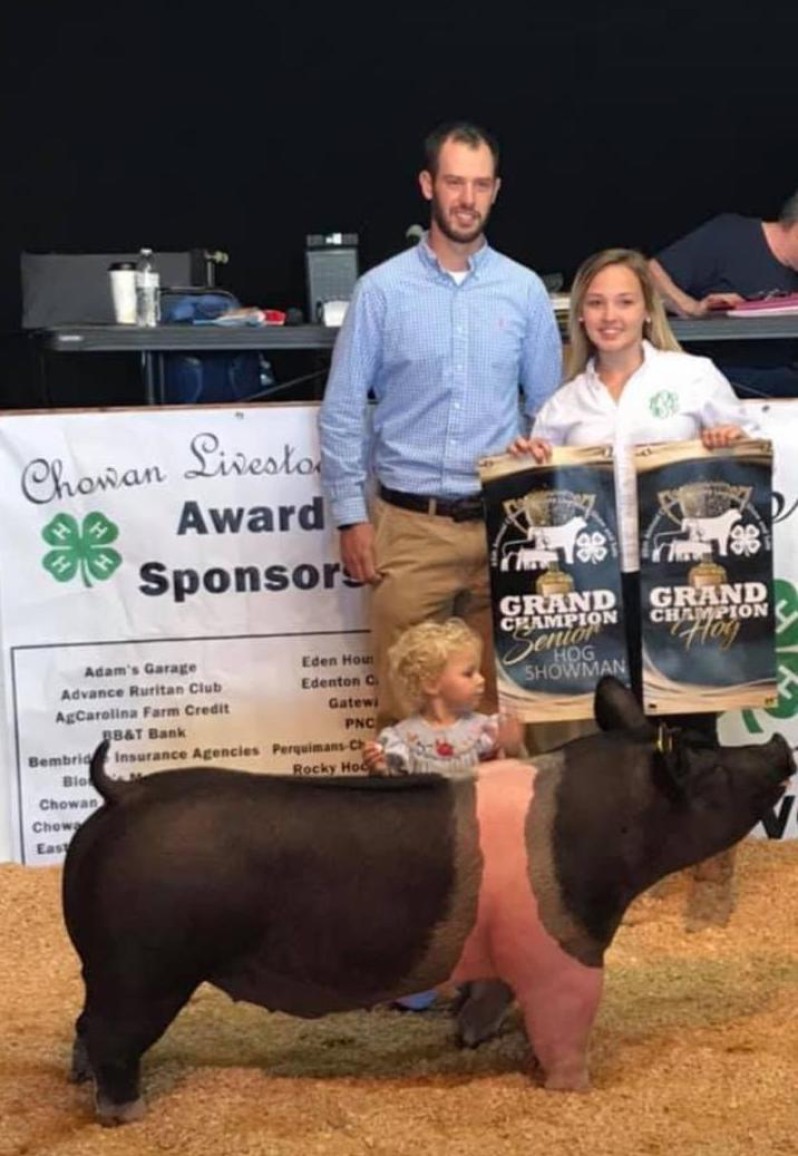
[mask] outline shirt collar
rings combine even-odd
[[[658,351],[645,337],[642,342],[643,354],[643,363],[635,372],[632,376],[638,373],[656,357]],[[596,368],[595,361],[595,357],[591,357],[586,366],[586,374],[590,381],[601,383]]]
[[[425,230],[416,247],[420,258],[427,267],[449,278],[452,272],[442,267],[436,254],[429,244],[429,232]],[[468,257],[468,272],[474,274],[478,274],[489,260],[493,251],[485,238],[483,238],[483,244],[479,249]]]

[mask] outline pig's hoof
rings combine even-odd
[[[550,1091],[585,1092],[590,1091],[590,1081],[588,1073],[584,1068],[580,1070],[570,1070],[550,1073],[546,1078],[544,1084],[545,1089]]]
[[[458,1046],[473,1048],[493,1037],[498,1033],[508,1008],[513,1002],[513,992],[501,981],[482,981],[471,983],[467,988],[457,1013],[457,1025],[455,1039]]]
[[[110,1127],[133,1122],[142,1118],[146,1112],[146,1105],[144,1100],[141,1096],[136,1100],[127,1102],[123,1104],[113,1104],[100,1094],[96,1101],[96,1112],[99,1123],[105,1127]]]

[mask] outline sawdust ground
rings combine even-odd
[[[143,1122],[107,1130],[94,1122],[90,1089],[66,1082],[73,1022],[82,1001],[78,965],[63,929],[60,911],[60,870],[1,866],[0,878],[0,1156],[107,1154],[111,1156],[175,1153],[185,1156],[289,1156],[370,1154],[479,1156],[532,1155],[603,1156],[764,1156],[798,1151],[798,840],[779,844],[749,840],[740,849],[737,874],[738,905],[729,927],[687,935],[683,928],[684,886],[679,879],[659,898],[644,896],[633,906],[608,956],[606,993],[594,1032],[591,1057],[594,1088],[588,1095],[546,1093],[530,1078],[526,1043],[515,1013],[497,1039],[472,1053],[451,1046],[451,1019],[446,1006],[421,1015],[381,1009],[308,1022],[233,1003],[205,986],[143,1060],[143,1085],[150,1109]]]

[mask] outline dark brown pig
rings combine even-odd
[[[473,782],[421,777],[313,782],[210,768],[176,770],[130,782],[113,782],[103,771],[107,744],[100,745],[91,762],[91,780],[106,802],[77,832],[68,850],[62,883],[67,930],[82,961],[86,1002],[76,1024],[73,1076],[95,1079],[98,1117],[106,1124],[140,1116],[139,1062],[203,981],[266,1008],[308,1017],[372,1005],[441,984],[499,979],[509,986],[522,1008],[526,1030],[549,1088],[587,1088],[586,1046],[601,996],[604,954],[631,900],[658,879],[738,842],[777,801],[795,767],[789,747],[779,735],[761,746],[718,749],[694,747],[677,731],[665,743],[621,683],[607,677],[597,687],[595,709],[603,733],[576,740],[530,764],[513,759],[486,765]]]

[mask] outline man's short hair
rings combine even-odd
[[[466,121],[452,121],[444,123],[433,129],[424,141],[425,168],[434,177],[437,172],[441,148],[446,141],[451,140],[477,148],[483,144],[487,145],[493,156],[494,176],[498,176],[499,164],[499,147],[496,138],[486,130],[476,124]]]

